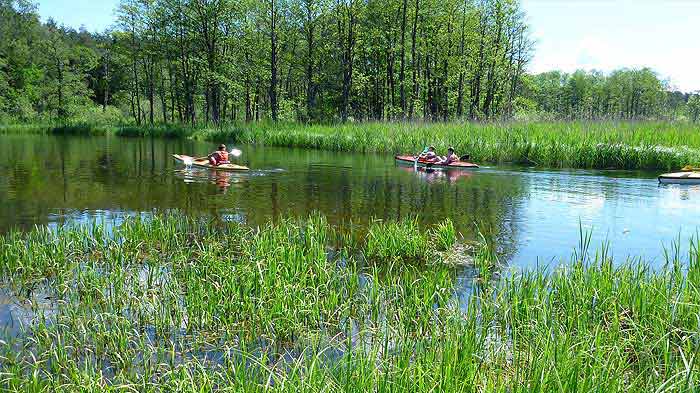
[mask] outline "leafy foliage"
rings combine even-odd
[[[101,125],[176,123],[189,125],[261,120],[315,122],[410,120],[444,121],[454,119],[488,120],[517,119],[688,119],[696,121],[700,112],[697,98],[671,90],[651,69],[622,69],[607,75],[597,72],[525,74],[534,50],[525,15],[518,0],[245,0],[122,0],[117,10],[117,24],[112,30],[97,34],[56,25],[55,21],[41,22],[35,6],[25,0],[0,1],[0,115],[0,121],[95,123]]]
[[[591,72],[579,71],[570,74],[554,71],[532,76],[528,76],[522,96],[532,102],[532,106],[524,110],[529,112],[540,111],[539,116],[549,119],[626,119],[630,120],[655,119],[671,120],[681,118],[685,115],[684,110],[686,104],[691,109],[694,96],[669,90],[668,86],[649,67],[640,69],[619,69],[608,75],[595,71]]]

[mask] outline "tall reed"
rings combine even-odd
[[[494,123],[352,123],[336,125],[306,125],[295,123],[273,123],[265,122],[220,124],[216,126],[157,125],[151,126],[121,125],[93,125],[86,123],[59,125],[0,125],[0,134],[36,133],[47,134],[111,135],[138,137],[154,137],[191,138],[211,141],[273,146],[310,148],[334,151],[386,153],[393,154],[419,152],[426,146],[433,145],[442,153],[452,145],[460,155],[469,154],[472,160],[481,163],[507,163],[546,167],[637,169],[676,169],[689,164],[700,165],[700,129],[696,124],[659,122],[607,122]]]
[[[329,126],[313,125],[256,123],[235,125],[196,132],[194,138],[216,141],[233,140],[239,143],[308,148],[337,151],[392,153],[416,153],[431,144],[442,152],[453,146],[460,155],[469,154],[473,161],[487,163],[511,163],[547,167],[641,169],[679,168],[689,163],[700,163],[700,129],[694,124],[647,122],[559,122],[555,123],[426,123],[364,123]]]

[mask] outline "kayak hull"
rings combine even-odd
[[[414,156],[406,155],[396,155],[395,158],[396,162],[401,164],[413,166],[416,165],[419,167],[425,167],[435,169],[462,169],[466,170],[479,168],[480,167],[476,164],[469,162],[462,161],[454,162],[448,165],[444,165],[432,163],[423,162],[419,161],[416,164]]]
[[[700,184],[700,172],[693,172],[683,171],[685,172],[680,172],[663,174],[658,177],[659,182],[663,184]]]
[[[192,160],[192,167],[210,169],[214,170],[235,171],[247,171],[250,169],[248,167],[234,164],[223,164],[216,166],[211,165],[207,160],[200,160],[194,161],[194,158],[186,155],[172,154],[173,158],[177,161],[184,164],[186,160],[187,161]]]

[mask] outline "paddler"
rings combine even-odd
[[[452,163],[457,162],[461,159],[456,155],[453,147],[449,147],[451,148],[448,148],[448,152],[447,156],[441,158],[438,164],[443,165],[448,165]]]
[[[435,147],[431,145],[418,156],[418,160],[425,162],[435,162],[439,160],[440,159],[435,152]]]
[[[209,161],[212,166],[217,166],[223,164],[230,164],[229,158],[229,154],[225,145],[221,144],[218,148],[219,149],[208,156]]]

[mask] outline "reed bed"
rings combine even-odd
[[[309,148],[337,151],[390,153],[416,153],[431,144],[444,153],[451,145],[460,154],[470,154],[473,161],[487,163],[509,163],[549,167],[616,169],[665,169],[678,168],[691,163],[700,163],[700,126],[685,123],[625,122],[562,122],[558,123],[433,123],[425,124],[403,123],[369,123],[340,125],[336,126],[258,123],[202,130],[194,134],[195,138],[215,141],[232,139],[240,143]]]
[[[432,144],[443,154],[452,145],[460,155],[469,154],[473,161],[481,163],[507,163],[541,167],[615,169],[677,169],[687,165],[700,165],[700,126],[689,123],[645,122],[560,122],[538,123],[352,123],[340,125],[306,125],[295,123],[260,123],[233,123],[214,126],[199,125],[194,127],[182,125],[135,126],[131,125],[111,126],[83,124],[57,125],[0,125],[0,134],[27,133],[85,135],[112,135],[134,137],[193,138],[219,143],[224,142],[285,147],[295,147],[350,152],[366,152],[392,154],[417,152]]]
[[[190,136],[201,128],[182,125],[164,125],[164,124],[149,126],[121,125],[113,125],[82,123],[73,123],[69,124],[18,124],[0,125],[0,134],[11,135],[31,134],[46,135],[66,135],[89,136],[101,136],[142,137],[173,138],[185,138]]]
[[[697,391],[700,387],[700,261],[697,241],[692,242],[688,257],[669,251],[665,268],[655,271],[639,260],[615,264],[602,248],[591,257],[585,247],[560,268],[504,275],[497,282],[476,278],[478,290],[465,303],[459,304],[456,285],[460,267],[443,264],[440,253],[455,252],[456,235],[450,222],[423,231],[413,221],[375,222],[363,236],[340,234],[318,214],[303,220],[289,220],[254,229],[236,224],[169,216],[130,220],[116,228],[76,227],[8,234],[0,238],[0,270],[4,287],[25,310],[23,330],[0,341],[0,390],[25,392],[84,391],[196,392],[321,391],[431,392],[550,391]],[[495,267],[491,245],[478,245],[480,270]],[[396,242],[415,238],[411,246],[399,247]]]

